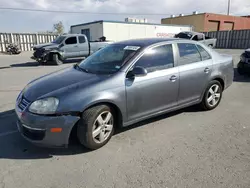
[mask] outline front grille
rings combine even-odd
[[[27,98],[22,97],[18,105],[18,107],[19,107],[21,111],[25,110],[26,108],[30,103],[31,102],[26,99]]]
[[[24,126],[22,126],[22,132],[24,136],[32,140],[43,140],[45,136],[45,130],[33,130],[28,128]]]

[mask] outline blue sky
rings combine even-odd
[[[66,31],[68,31],[70,26],[71,25],[103,19],[110,20],[124,20],[125,17],[146,18],[151,22],[160,23],[160,18],[167,17],[171,14],[175,14],[177,15],[181,13],[190,14],[194,11],[205,12],[226,13],[228,0],[152,0],[0,0],[0,7],[24,8],[29,9],[57,10],[70,11],[92,12],[97,14],[75,14],[58,13],[36,12],[2,10],[0,10],[0,32],[34,32],[52,30],[53,24],[59,21],[63,21]],[[250,14],[250,0],[231,0],[231,13],[235,15],[245,15]],[[98,14],[99,12],[126,13],[128,15],[108,15]],[[166,14],[164,15],[134,15],[134,13],[147,14]]]

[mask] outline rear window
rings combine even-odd
[[[180,58],[179,61],[179,66],[193,63],[197,62],[202,61],[201,56],[198,50],[198,49],[195,44],[187,43],[179,43],[178,45]]]
[[[202,47],[203,46],[197,45],[197,47],[201,55],[203,61],[206,60],[212,59],[211,58],[210,54]]]

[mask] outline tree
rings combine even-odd
[[[64,32],[64,27],[62,21],[58,21],[60,22],[54,24],[53,27],[55,32],[59,34],[63,34]]]

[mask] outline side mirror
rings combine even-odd
[[[148,75],[147,74],[147,70],[145,68],[138,66],[136,67],[134,67],[133,70],[129,71],[127,77],[129,78],[136,77],[140,77]]]

